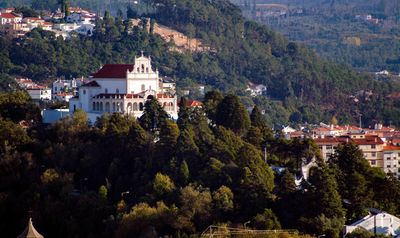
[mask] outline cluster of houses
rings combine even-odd
[[[15,80],[21,89],[27,90],[26,91],[34,101],[47,101],[51,100],[61,102],[67,102],[77,94],[77,89],[87,81],[84,78],[67,80],[63,79],[57,79],[56,81],[52,82],[51,87],[44,85],[40,85],[34,82],[30,78],[17,77]]]
[[[70,7],[69,10],[70,14],[67,16],[59,10],[53,13],[49,12],[42,12],[40,17],[25,17],[20,13],[16,13],[14,8],[0,9],[0,34],[10,36],[14,38],[18,38],[23,36],[27,33],[36,28],[40,28],[44,30],[54,32],[57,37],[61,36],[65,39],[70,37],[73,32],[84,35],[92,36],[95,26],[96,14],[86,10],[79,8]]]
[[[400,178],[400,131],[390,127],[386,127],[381,124],[375,124],[373,128],[363,128],[356,126],[350,126],[328,125],[321,123],[318,127],[308,130],[296,130],[286,126],[282,131],[286,138],[290,139],[297,138],[312,138],[319,147],[320,149],[322,158],[326,161],[333,155],[335,154],[337,148],[340,144],[351,143],[356,144],[363,153],[364,157],[372,167],[378,167],[388,174],[393,174]]]

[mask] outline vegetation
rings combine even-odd
[[[29,77],[37,81],[44,81],[57,77],[69,77],[86,76],[97,71],[102,63],[124,63],[133,62],[135,56],[142,50],[153,57],[153,61],[162,74],[177,79],[178,86],[189,86],[193,92],[192,96],[196,97],[196,87],[200,84],[226,92],[232,92],[238,95],[247,109],[257,105],[260,111],[266,111],[266,120],[269,125],[276,123],[302,122],[315,123],[322,121],[328,122],[335,115],[339,123],[357,123],[361,113],[364,125],[369,125],[379,121],[387,124],[400,125],[399,116],[400,112],[397,100],[385,98],[389,93],[398,91],[398,84],[391,81],[379,82],[358,74],[349,68],[321,61],[316,55],[297,44],[288,41],[280,35],[256,23],[247,21],[242,17],[239,9],[225,0],[213,1],[197,1],[181,0],[175,5],[170,1],[154,1],[148,2],[152,8],[142,13],[142,17],[150,17],[158,22],[183,32],[187,35],[201,39],[212,50],[201,52],[192,52],[186,51],[181,53],[171,50],[174,42],[166,43],[157,35],[147,31],[143,25],[133,27],[119,15],[115,20],[107,11],[103,20],[96,21],[95,35],[91,37],[75,36],[67,40],[55,37],[54,34],[37,29],[20,39],[0,38],[0,70],[2,78],[9,81],[10,76],[17,75]],[[268,87],[267,96],[251,97],[245,90],[249,82],[264,84]],[[364,98],[360,92],[372,90],[374,95]],[[11,91],[15,88],[2,81],[3,88]],[[138,13],[129,8],[130,16],[134,16]],[[354,102],[354,96],[358,97],[358,102]]]
[[[258,109],[254,108],[251,116],[246,112],[236,96],[229,94],[216,103],[204,102],[205,108],[188,108],[181,104],[179,125],[172,121],[152,105],[154,99],[149,99],[144,115],[139,120],[119,114],[106,114],[92,126],[88,124],[86,114],[79,110],[72,116],[49,126],[40,125],[40,117],[33,116],[37,108],[22,92],[0,94],[0,108],[25,108],[12,115],[1,109],[0,130],[0,227],[5,237],[14,237],[23,230],[30,210],[37,229],[46,237],[158,237],[166,235],[177,237],[200,233],[210,225],[218,224],[222,226],[241,227],[248,221],[247,227],[258,229],[295,229],[305,233],[317,235],[324,234],[328,237],[339,237],[343,225],[362,217],[370,206],[384,209],[395,214],[399,213],[400,182],[371,168],[355,145],[344,145],[328,164],[319,159],[319,150],[312,140],[288,140],[272,137],[269,128],[261,121],[257,120]],[[242,131],[228,125],[214,124],[208,117],[226,103],[225,110],[242,112],[245,116],[236,118],[243,121],[234,125],[243,125],[251,118],[251,126]],[[311,170],[309,181],[298,187],[293,180],[299,173],[299,162],[317,158],[319,166]],[[148,115],[155,115],[157,121],[164,121],[144,128],[140,125]],[[24,130],[17,122],[31,117],[31,126]],[[287,168],[283,173],[273,173],[270,164]],[[262,150],[268,143],[269,165],[263,159]],[[227,113],[220,121],[227,121],[231,117]],[[220,93],[209,92],[207,98]],[[343,199],[350,202],[343,205]]]

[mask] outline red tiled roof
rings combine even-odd
[[[100,87],[100,85],[95,81],[91,81],[87,83],[83,85],[81,86],[83,87]]]
[[[10,13],[1,13],[0,16],[2,18],[6,18],[11,19],[19,17],[19,16],[14,15],[16,14]]]
[[[368,137],[357,139],[353,139],[354,142],[358,145],[375,145],[384,144],[384,143],[380,137],[376,136],[366,136]]]
[[[92,75],[94,79],[95,78],[126,78],[126,74],[127,70],[128,70],[132,71],[134,66],[133,64],[107,64],[103,66],[99,71]]]
[[[396,146],[390,145],[388,146],[384,146],[384,151],[391,151],[400,150],[400,146]]]
[[[187,103],[189,107],[200,107],[202,106],[202,102],[195,100],[187,100]]]
[[[26,17],[25,19],[29,20],[38,21],[39,20],[44,21],[44,20],[38,17]]]

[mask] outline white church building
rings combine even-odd
[[[165,111],[173,118],[177,118],[177,96],[175,90],[175,84],[170,78],[164,77],[160,77],[158,70],[153,70],[150,57],[145,57],[142,52],[141,57],[135,58],[134,64],[106,64],[97,72],[92,75],[91,81],[79,87],[78,96],[69,100],[69,106],[70,114],[80,108],[87,113],[90,121],[95,122],[97,118],[106,113],[114,113],[116,112],[139,117],[143,114],[144,105],[146,101],[151,98],[156,98]]]

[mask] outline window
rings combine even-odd
[[[55,92],[57,92],[57,87],[54,88]]]
[[[376,145],[371,145],[371,149],[376,149]]]
[[[390,160],[392,159],[389,157],[385,159]]]
[[[391,165],[387,165],[387,168],[391,168]]]
[[[144,91],[145,91],[145,85],[143,83],[141,86],[141,90]]]
[[[116,92],[118,95],[119,93],[119,89],[117,87]]]
[[[108,93],[108,89],[106,87],[105,89],[105,93]]]
[[[326,148],[328,150],[332,150],[333,146],[332,148],[332,145],[327,145]]]
[[[96,111],[96,103],[94,101],[92,104],[92,110],[95,111]]]
[[[371,155],[372,157],[376,157],[376,152],[372,152]]]
[[[319,146],[319,148],[321,151],[323,147],[321,146]]]
[[[376,160],[371,160],[370,163],[372,165],[376,165]]]
[[[85,95],[86,94],[86,90],[83,90],[83,94]]]
[[[331,157],[331,153],[326,153],[326,158],[330,158]]]

